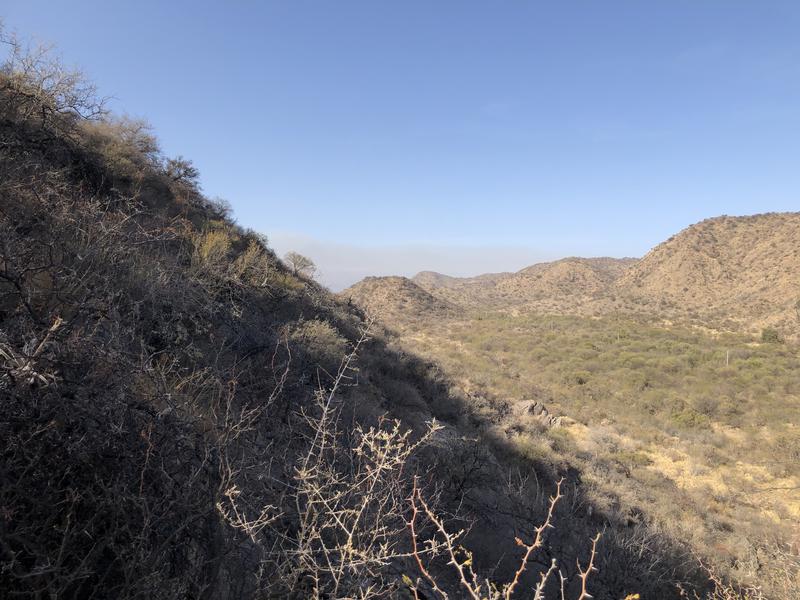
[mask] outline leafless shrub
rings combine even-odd
[[[83,124],[81,142],[85,149],[101,157],[108,172],[134,179],[140,178],[150,170],[157,168],[161,160],[160,148],[149,124],[139,119],[107,115],[102,119]]]
[[[535,529],[535,537],[529,544],[517,536],[515,543],[523,552],[519,565],[509,583],[501,584],[480,576],[473,569],[473,553],[460,544],[465,534],[464,530],[449,532],[441,517],[433,511],[415,484],[410,497],[411,515],[407,522],[413,543],[412,552],[421,576],[413,580],[409,577],[406,581],[417,599],[428,596],[422,595],[423,582],[428,593],[432,593],[438,598],[447,599],[451,595],[443,587],[423,559],[424,554],[435,555],[443,552],[448,558],[447,563],[456,573],[462,595],[475,600],[512,600],[533,555],[545,546],[545,533],[553,527],[553,517],[556,506],[563,497],[561,493],[563,480],[559,480],[555,493],[550,499],[548,511],[544,522]],[[561,599],[565,599],[567,579],[558,568],[556,559],[552,559],[549,567],[541,572],[532,592],[534,600],[544,600],[548,582],[554,574],[558,573]],[[601,536],[599,532],[593,539],[588,564],[583,568],[578,562],[578,578],[580,582],[579,600],[592,598],[588,591],[589,575],[596,570],[597,544]],[[424,518],[433,526],[434,532],[430,538],[423,539],[420,532],[420,522]]]
[[[693,600],[766,600],[766,596],[762,592],[761,588],[753,586],[737,587],[723,581],[722,579],[710,566],[706,565],[701,561],[701,566],[707,574],[711,587],[710,591],[701,595],[694,591],[687,591],[683,586],[679,586],[681,597]]]
[[[278,574],[263,583],[272,594],[306,598],[382,598],[398,583],[386,574],[393,564],[410,555],[404,547],[405,523],[403,517],[408,480],[406,474],[415,452],[437,428],[434,422],[426,433],[414,442],[398,421],[383,420],[371,427],[357,425],[352,432],[340,430],[337,393],[354,382],[356,353],[366,339],[366,331],[344,358],[330,388],[318,390],[313,407],[302,411],[308,438],[307,448],[297,458],[286,504],[289,517],[296,525],[287,529],[285,520],[271,530],[278,541],[275,550],[266,557],[271,571]]]
[[[42,45],[30,46],[19,39],[15,34],[4,31],[0,22],[0,43],[5,47],[6,56],[0,68],[0,89],[10,101],[5,104],[6,110],[14,110],[14,116],[23,121],[37,119],[41,126],[54,127],[64,132],[71,119],[96,119],[106,114],[106,100],[98,97],[96,88],[80,70],[67,68],[54,54],[51,46]]]
[[[285,255],[284,259],[292,271],[294,275],[303,275],[309,277],[313,276],[313,275],[316,270],[316,265],[311,259],[297,252],[291,251]]]

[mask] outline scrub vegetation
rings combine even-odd
[[[401,329],[409,349],[434,360],[482,406],[501,436],[532,457],[555,463],[565,461],[581,470],[584,483],[594,488],[594,504],[631,511],[630,519],[652,518],[674,538],[690,542],[695,552],[728,567],[740,579],[754,581],[765,568],[765,557],[785,547],[788,561],[790,544],[796,539],[800,505],[800,359],[797,348],[774,340],[756,341],[750,336],[732,334],[712,336],[707,333],[646,320],[617,317],[596,318],[489,313],[449,322],[438,320]],[[559,415],[558,427],[548,427],[534,408],[544,406],[549,417]]]

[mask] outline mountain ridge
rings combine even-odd
[[[690,225],[654,247],[643,258],[571,257],[534,264],[515,272],[488,273],[472,277],[456,277],[424,270],[408,280],[437,300],[467,310],[508,310],[520,313],[599,315],[615,313],[648,314],[671,320],[686,320],[716,329],[757,333],[766,328],[773,328],[790,337],[795,335],[800,314],[800,212],[784,212],[739,216],[720,215]]]

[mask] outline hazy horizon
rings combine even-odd
[[[297,251],[311,258],[317,266],[316,279],[336,293],[368,276],[380,276],[395,275],[410,277],[422,271],[433,271],[456,277],[468,277],[488,273],[519,270],[534,263],[562,258],[542,250],[521,246],[496,246],[440,245],[429,243],[416,243],[389,245],[370,245],[348,244],[327,240],[321,240],[298,234],[283,232],[275,232],[267,235],[271,247],[281,256],[290,251]]]
[[[570,257],[636,259],[644,257],[650,250],[685,228],[707,219],[724,216],[737,217],[751,216],[763,213],[735,214],[708,215],[693,223],[689,223],[665,236],[633,251],[595,253],[576,244],[572,249],[561,244],[549,249],[543,247],[502,245],[484,246],[462,244],[448,245],[425,242],[401,244],[350,244],[315,238],[300,233],[282,231],[264,232],[271,246],[280,257],[293,250],[311,258],[317,267],[315,279],[337,293],[366,277],[395,275],[411,277],[425,270],[455,277],[472,277],[490,273],[515,272],[539,262],[548,262]],[[614,240],[609,240],[609,247],[613,247]]]

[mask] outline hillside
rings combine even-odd
[[[489,273],[471,277],[454,277],[431,271],[423,271],[412,277],[412,281],[421,287],[428,290],[440,288],[448,288],[470,286],[488,286],[500,280],[504,279],[514,274],[509,272],[497,273]]]
[[[774,327],[789,335],[797,331],[800,317],[800,213],[774,213],[742,217],[720,217],[706,220],[691,226],[656,247],[620,277],[614,287],[616,293],[648,312],[691,316],[695,320],[719,327],[756,333],[767,327]]]
[[[795,340],[800,330],[800,213],[773,213],[740,217],[725,216],[706,220],[689,227],[654,248],[642,259],[586,258],[573,257],[533,265],[514,273],[489,274],[468,278],[457,278],[431,272],[418,273],[412,280],[438,300],[470,310],[506,310],[521,314],[542,314],[599,316],[613,314],[644,315],[664,320],[702,326],[709,329],[760,335],[764,329],[775,329],[780,336]]]
[[[411,279],[414,283],[426,289],[430,289],[448,286],[458,282],[459,278],[446,275],[432,271],[422,271],[413,276]]]
[[[713,336],[685,326],[664,327],[656,320],[621,316],[601,317],[516,315],[497,310],[462,320],[431,322],[402,336],[408,350],[434,360],[474,398],[493,397],[506,406],[512,422],[503,427],[506,436],[528,452],[558,456],[579,468],[586,481],[592,480],[598,503],[640,506],[664,528],[692,545],[695,552],[736,566],[742,575],[752,579],[756,572],[747,562],[747,553],[767,552],[768,539],[782,539],[788,545],[800,532],[796,525],[800,509],[800,439],[796,425],[800,416],[800,365],[796,348],[777,343],[753,344],[748,335]],[[513,420],[539,406],[564,417],[562,426],[546,431],[545,442],[533,432],[542,424]]]
[[[404,277],[390,276],[392,277],[368,277],[341,292],[339,296],[364,308],[369,314],[378,318],[386,323],[399,323],[416,319],[421,315],[442,318],[450,318],[459,314],[459,309],[449,301],[437,298],[409,279]]]
[[[644,259],[567,259],[534,265],[520,271],[462,279],[424,271],[413,279],[432,296],[463,308],[461,315],[427,312],[420,302],[417,322],[385,315],[387,325],[397,328],[403,348],[436,362],[472,405],[494,425],[494,435],[524,453],[570,464],[592,488],[593,506],[618,506],[633,521],[642,518],[736,580],[759,583],[775,599],[796,598],[800,560],[792,549],[799,538],[800,447],[797,424],[800,414],[797,337],[800,314],[800,213],[712,218],[690,227],[653,249]],[[381,281],[364,292],[386,294]],[[770,326],[779,334],[761,335]]]
[[[732,578],[761,585],[775,600],[796,597],[800,562],[793,548],[800,536],[797,525],[800,514],[800,434],[800,366],[796,344],[754,340],[752,335],[708,331],[708,327],[693,327],[689,313],[646,312],[632,300],[629,308],[586,315],[563,313],[564,303],[545,311],[529,310],[532,305],[468,311],[456,318],[422,317],[415,323],[402,322],[396,329],[406,350],[435,362],[481,415],[493,424],[492,435],[518,451],[550,461],[561,461],[578,470],[591,491],[592,506],[616,507],[631,524],[643,520]],[[532,288],[540,273],[550,289],[562,290],[572,285],[603,287],[610,279],[582,277],[571,273],[587,274],[585,266],[569,262],[528,270]],[[586,301],[589,308],[603,307],[611,300],[602,296]],[[550,292],[555,300],[564,292]],[[665,325],[666,315],[675,320]]]
[[[515,276],[499,283],[497,289],[501,296],[508,299],[514,304],[524,304],[528,310],[539,312],[553,311],[558,312],[576,311],[594,299],[602,298],[620,275],[637,260],[628,258],[619,259],[609,258],[583,258],[571,257],[552,262],[537,264],[519,271]]]

